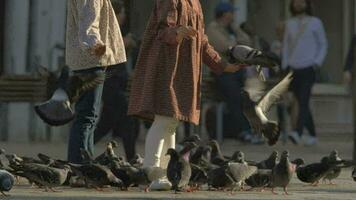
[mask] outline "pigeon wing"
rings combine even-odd
[[[287,76],[274,87],[259,101],[258,106],[259,107],[261,108],[264,113],[267,113],[274,104],[281,98],[282,94],[283,94],[287,91],[292,80],[292,76],[293,74],[291,71]]]

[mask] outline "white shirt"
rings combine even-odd
[[[323,25],[320,19],[310,16],[304,16],[302,17],[294,17],[288,20],[286,24],[286,28],[284,38],[282,56],[282,68],[285,69],[289,66],[294,69],[301,69],[316,65],[321,66],[326,56],[328,46]],[[301,35],[300,30],[304,26],[305,28]],[[295,39],[299,36],[300,35],[299,39]]]

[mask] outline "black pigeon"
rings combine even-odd
[[[189,164],[191,165],[192,174],[191,177],[189,181],[189,186],[190,186],[196,190],[200,190],[202,185],[206,184],[208,180],[208,174],[206,169],[205,168],[198,165],[193,164]]]
[[[252,127],[256,133],[262,134],[268,141],[268,145],[274,145],[278,140],[280,135],[280,131],[277,122],[269,120],[266,115],[269,111],[272,106],[277,103],[277,102],[281,97],[288,89],[292,79],[292,71],[281,81],[257,102],[253,101],[250,97],[249,93],[243,90],[241,91],[242,99],[242,104],[243,112]]]
[[[182,151],[178,152],[175,149],[169,148],[166,155],[170,155],[170,158],[167,169],[167,177],[169,181],[170,181],[172,185],[172,189],[176,192],[184,190],[188,186],[190,178],[192,173],[191,168],[189,161],[189,154],[191,150],[197,146],[194,142],[191,142],[187,143]]]
[[[48,189],[55,192],[54,187],[62,186],[67,179],[67,176],[70,171],[71,170],[69,166],[66,166],[62,169],[57,168],[49,167],[45,165],[33,163],[25,163],[20,166],[20,171],[16,171],[16,175],[26,178],[31,182],[34,183],[39,186],[45,187],[45,190],[48,191]]]
[[[296,169],[296,166],[289,161],[289,153],[288,151],[284,151],[281,156],[280,162],[272,169],[271,180],[270,188],[271,186],[272,188],[272,193],[276,194],[278,194],[273,191],[277,187],[283,187],[285,194],[288,195],[287,188],[289,184]]]
[[[5,170],[0,170],[0,192],[5,196],[9,196],[4,193],[5,192],[9,192],[12,188],[14,184],[15,180],[14,176],[12,174]]]
[[[331,181],[339,177],[341,173],[342,169],[337,167],[336,167],[334,168],[326,174],[325,175],[323,178],[323,181],[329,180],[329,184],[335,184]],[[340,158],[337,150],[333,150],[330,154],[328,158],[329,162],[333,162],[340,161],[343,160]]]
[[[215,140],[210,140],[208,144],[211,148],[212,149],[211,154],[211,163],[215,165],[221,166],[225,165],[228,160],[228,159],[225,158],[222,153],[219,145],[217,141]]]
[[[356,180],[356,167],[355,167],[352,172],[352,177],[355,182]]]
[[[76,164],[69,164],[76,175],[82,177],[85,181],[87,187],[93,187],[98,190],[102,190],[103,187],[109,185],[115,187],[121,188],[123,187],[123,183],[120,179],[116,177],[108,167],[98,164],[91,163],[89,164],[82,164],[84,165]]]
[[[229,52],[229,62],[232,63],[240,64],[253,65],[255,66],[260,78],[264,81],[266,80],[261,67],[265,67],[271,69],[276,73],[279,71],[279,62],[280,62],[276,56],[270,53],[259,51],[261,50],[254,49],[248,46],[242,45],[237,45],[233,47],[232,47]]]
[[[228,187],[234,184],[234,180],[228,170],[228,166],[226,164],[225,166],[219,167],[208,171],[208,182],[209,190],[212,188],[220,189]]]
[[[263,187],[265,187],[269,185],[271,180],[271,176],[269,175],[256,173],[256,174],[253,175],[245,181],[247,185],[254,188]],[[271,170],[275,167],[278,162],[278,151],[273,151],[269,157],[267,159],[260,162],[256,165],[259,170]]]
[[[98,85],[104,82],[105,78],[105,73],[91,73],[78,75],[68,76],[69,71],[63,71],[59,79],[64,79],[59,81],[63,83],[57,90],[50,100],[41,104],[35,106],[34,108],[39,117],[46,123],[52,126],[61,126],[66,124],[73,120],[75,116],[74,109],[73,111],[72,106],[85,92],[94,88]],[[56,94],[60,91],[66,94],[64,97],[57,98]]]

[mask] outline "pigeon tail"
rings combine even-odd
[[[272,146],[276,144],[280,136],[280,132],[279,128],[278,123],[273,121],[270,121],[263,125],[263,127],[262,132],[264,137],[267,138],[268,142],[269,145]]]

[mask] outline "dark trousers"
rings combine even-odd
[[[71,127],[70,131],[68,151],[68,161],[74,163],[81,163],[82,159],[80,149],[84,149],[88,151],[92,156],[94,153],[94,132],[96,125],[100,108],[102,92],[103,88],[103,84],[99,84],[93,89],[83,94],[75,105],[76,116]],[[98,73],[106,73],[101,67],[99,68],[94,68],[86,70],[79,70],[74,72],[75,74]]]
[[[127,115],[128,105],[126,94],[128,76],[125,65],[121,64],[118,66],[112,67],[107,70],[108,77],[105,82],[103,92],[103,98],[102,96],[103,104],[102,111],[94,136],[94,143],[98,142],[111,131],[112,131],[114,137],[121,137],[123,142],[124,147],[127,159],[128,160],[132,159],[135,154],[135,147],[137,136],[136,129],[137,121],[131,117]]]
[[[294,70],[294,77],[291,84],[291,89],[295,96],[297,100],[299,109],[298,114],[296,130],[300,136],[302,136],[304,127],[306,127],[310,135],[316,137],[315,127],[314,123],[309,104],[310,100],[312,87],[315,81],[315,72],[312,66],[307,68],[298,70]]]
[[[231,114],[233,123],[233,127],[237,134],[243,131],[247,131],[251,129],[248,122],[244,115],[243,115],[241,99],[241,91],[244,86],[244,80],[245,72],[243,71],[232,73],[224,73],[221,75],[216,77],[217,84],[219,92],[223,95],[228,108]]]

